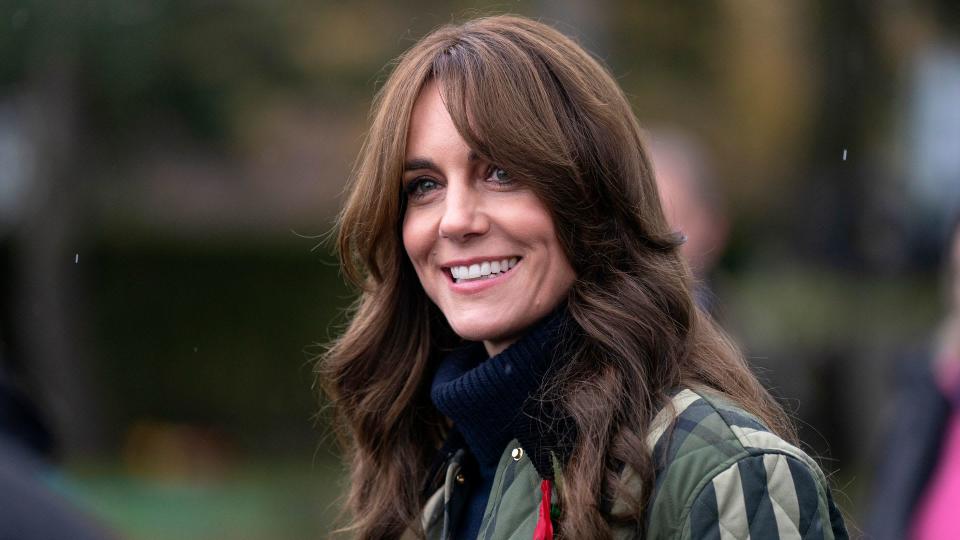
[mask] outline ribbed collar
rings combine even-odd
[[[526,335],[499,354],[488,358],[483,343],[470,342],[448,355],[440,363],[432,384],[431,397],[438,409],[453,421],[471,451],[481,465],[495,465],[510,440],[516,438],[530,457],[542,478],[553,478],[552,453],[564,463],[569,456],[575,437],[572,421],[562,416],[553,403],[543,400],[540,391],[544,383],[565,361],[562,336],[570,322],[565,309],[558,308],[534,326]]]

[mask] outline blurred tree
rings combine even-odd
[[[140,1],[101,0],[93,2],[3,2],[0,6],[0,54],[0,102],[13,102],[19,127],[14,131],[28,150],[21,157],[29,160],[26,197],[20,220],[5,232],[12,246],[11,259],[16,267],[12,327],[2,329],[9,343],[5,356],[32,384],[35,394],[45,404],[67,451],[85,453],[102,449],[103,441],[98,392],[90,378],[91,345],[82,316],[89,309],[79,283],[84,255],[79,247],[99,233],[91,229],[94,187],[105,178],[124,178],[125,163],[143,147],[187,138],[215,148],[226,149],[235,134],[236,110],[253,105],[265,93],[302,84],[308,76],[291,60],[289,34],[283,31],[284,5],[241,2]]]
[[[19,344],[11,349],[17,351],[18,357],[6,359],[13,365],[13,371],[33,382],[33,394],[47,409],[55,430],[70,451],[89,452],[96,449],[98,405],[89,377],[78,317],[82,313],[76,275],[69,254],[76,245],[75,233],[83,222],[83,172],[78,165],[83,156],[82,119],[76,94],[79,59],[76,53],[77,33],[72,23],[75,15],[71,5],[29,24],[21,20],[32,15],[18,10],[12,18],[20,24],[20,32],[29,31],[35,42],[24,42],[23,57],[13,59],[21,68],[10,72],[20,76],[19,95],[14,97],[21,106],[20,136],[25,140],[33,161],[24,180],[28,188],[20,223],[12,231],[13,258],[15,262],[13,311],[16,315],[8,335]]]
[[[791,214],[791,229],[805,255],[819,258],[836,267],[853,270],[875,270],[863,248],[870,243],[862,241],[865,235],[874,234],[875,225],[864,220],[876,190],[870,189],[880,178],[870,178],[869,161],[866,157],[888,133],[892,93],[892,75],[880,57],[879,20],[884,6],[874,2],[857,1],[844,3],[820,2],[814,11],[817,51],[821,73],[820,103],[817,111],[808,155],[802,160],[809,168],[803,175],[803,181],[794,182],[797,200],[802,201]]]

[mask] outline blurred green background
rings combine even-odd
[[[0,267],[2,271],[2,367],[34,401],[55,437],[62,468],[49,482],[114,530],[131,539],[318,539],[331,529],[344,474],[314,386],[311,361],[336,331],[351,300],[325,236],[330,231],[348,172],[362,140],[371,97],[389,72],[388,62],[436,25],[484,14],[514,12],[539,18],[575,37],[607,63],[628,95],[642,124],[656,130],[680,130],[699,143],[729,228],[726,246],[708,276],[718,316],[740,340],[759,373],[802,424],[803,438],[834,474],[840,502],[856,524],[869,485],[873,445],[884,422],[886,376],[900,352],[928,339],[941,313],[940,250],[949,217],[960,208],[960,137],[940,119],[957,117],[958,16],[952,2],[782,1],[713,0],[482,2],[96,0],[71,2],[0,2]]]

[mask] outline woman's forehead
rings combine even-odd
[[[454,155],[474,154],[460,135],[446,107],[440,87],[436,83],[430,82],[423,87],[414,104],[408,128],[405,156],[406,168],[412,168],[411,163],[432,162]]]

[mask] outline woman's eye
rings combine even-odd
[[[438,182],[430,178],[417,178],[408,183],[405,188],[405,191],[408,197],[415,199],[421,198],[431,191],[435,189],[439,186]]]
[[[511,180],[507,171],[499,167],[493,167],[490,168],[489,178],[500,184],[507,184],[511,182]]]

